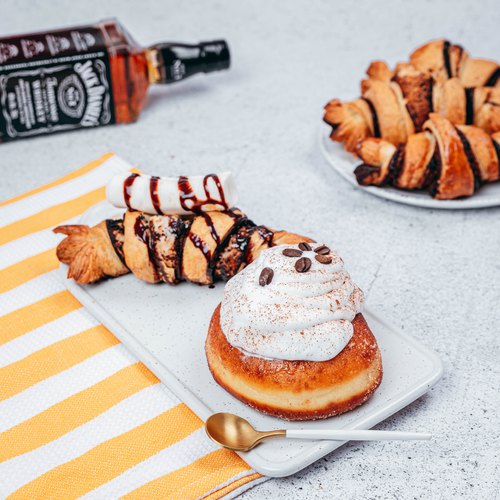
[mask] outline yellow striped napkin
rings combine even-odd
[[[63,286],[56,273],[58,265],[54,249],[60,238],[50,230],[56,225],[75,222],[84,211],[105,197],[104,186],[110,177],[117,172],[130,169],[130,165],[113,154],[109,154],[54,182],[0,204],[0,498],[20,499],[118,498],[157,499],[220,498],[226,495],[233,496],[264,479],[233,453],[216,447],[206,436],[201,421],[150,372],[103,326],[98,323]]]

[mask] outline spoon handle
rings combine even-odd
[[[366,430],[330,430],[315,429],[311,430],[286,430],[286,438],[324,440],[336,440],[340,441],[359,440],[427,440],[431,438],[431,434],[427,433],[392,431]]]

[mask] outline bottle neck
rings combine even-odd
[[[163,44],[157,44],[152,46],[146,50],[146,55],[148,63],[149,78],[151,83],[161,83],[168,84],[183,80],[193,75],[200,73],[206,73],[228,69],[230,65],[230,59],[229,48],[224,40],[209,42],[203,42],[193,45],[173,43]]]

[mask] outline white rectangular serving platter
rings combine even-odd
[[[204,342],[212,313],[222,297],[223,283],[212,289],[182,282],[179,286],[153,285],[140,281],[131,274],[92,285],[79,285],[65,278],[66,267],[61,266],[61,277],[74,296],[125,345],[181,400],[185,403],[204,421],[213,412],[227,411],[246,417],[256,428],[361,429],[369,429],[423,395],[442,375],[442,364],[437,355],[409,335],[398,332],[369,310],[364,313],[381,349],[384,369],[384,376],[380,387],[369,401],[360,407],[343,415],[320,421],[291,423],[261,414],[232,397],[213,380],[207,365],[204,352]],[[328,441],[271,440],[240,456],[256,471],[268,476],[279,477],[293,474],[344,444],[343,442]],[[84,223],[94,224],[110,214],[110,207],[104,205],[91,210],[83,218]]]

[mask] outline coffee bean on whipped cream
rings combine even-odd
[[[314,252],[320,255],[326,255],[330,254],[331,250],[326,245],[322,245],[313,250],[315,251]]]
[[[269,285],[272,281],[274,275],[274,271],[271,268],[267,267],[261,271],[259,278],[259,284],[260,286],[264,286]]]
[[[297,272],[302,273],[309,271],[311,267],[312,263],[310,259],[306,257],[302,257],[297,260],[295,264],[295,268]]]
[[[317,254],[316,256],[315,254],[315,259],[319,262],[323,264],[331,264],[333,260],[331,255],[329,255]]]
[[[312,249],[310,245],[306,242],[302,242],[298,244],[299,249],[303,251],[311,251]]]
[[[288,248],[283,250],[282,254],[288,257],[299,257],[302,255],[302,251],[300,250],[295,249],[291,248]]]

